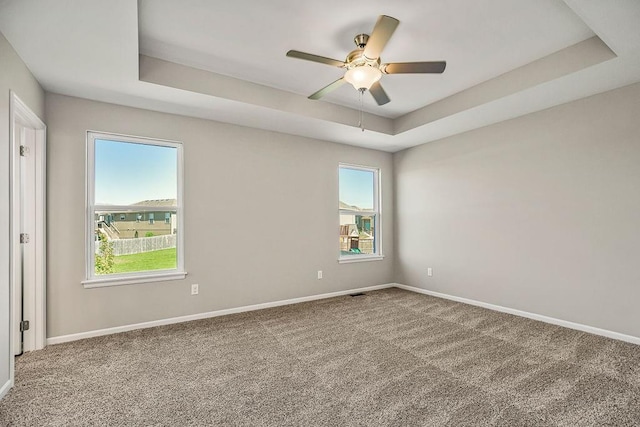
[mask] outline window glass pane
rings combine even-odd
[[[376,216],[364,215],[350,215],[340,214],[340,250],[342,256],[365,254],[375,254],[375,229],[375,224]]]
[[[94,248],[95,274],[100,275],[173,269],[177,269],[177,214],[175,210],[164,210],[160,207],[157,212],[116,212],[94,211],[95,244]],[[137,218],[147,218],[157,216],[167,219],[164,221],[141,221]]]
[[[95,139],[95,204],[102,205],[129,205],[163,201],[162,205],[176,206],[177,192],[177,148],[156,145],[132,143],[111,140]]]
[[[354,169],[346,167],[340,167],[339,172],[339,209],[356,210],[374,210],[374,183],[375,175],[374,171]]]

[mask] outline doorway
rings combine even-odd
[[[46,126],[15,93],[11,92],[10,99],[11,170],[10,245],[11,342],[11,355],[19,355],[25,352],[44,348],[46,340],[46,285],[45,254],[46,231],[45,227],[46,185]],[[14,370],[13,357],[11,357],[11,379],[13,383]]]

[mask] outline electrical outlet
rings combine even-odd
[[[429,277],[433,276],[433,272],[432,268],[428,268],[427,270],[427,274]]]
[[[317,275],[317,279],[319,280],[323,278],[323,274],[322,270],[318,270]]]
[[[197,295],[199,292],[199,285],[197,284],[192,284],[191,287],[191,295]]]

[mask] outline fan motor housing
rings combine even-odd
[[[373,60],[368,58],[364,56],[364,49],[369,39],[369,35],[365,34],[359,34],[354,37],[354,42],[358,48],[348,54],[345,61],[347,65],[345,67],[349,69],[357,67],[366,65],[376,67],[380,67],[380,58]]]

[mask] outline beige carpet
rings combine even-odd
[[[343,426],[410,425],[433,426],[549,426],[640,426],[640,350],[638,346],[449,301],[390,288],[357,297],[343,297],[120,334],[56,345],[17,358],[15,386],[0,404],[0,424],[21,426],[60,425],[152,425]]]

